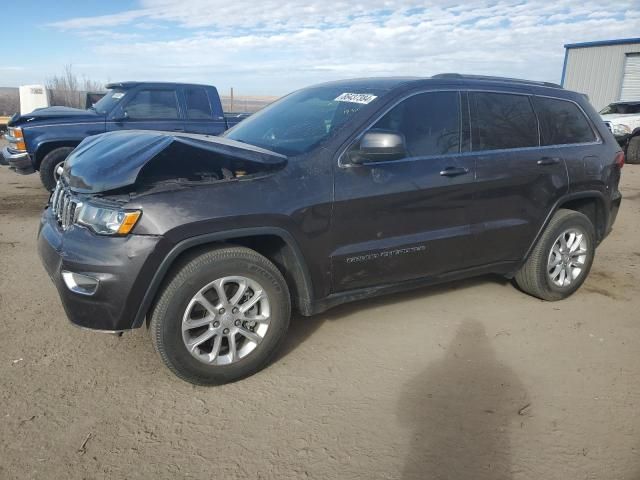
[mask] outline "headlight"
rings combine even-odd
[[[12,149],[20,151],[26,151],[26,145],[21,127],[8,127],[8,133],[9,137],[8,140],[13,144]]]
[[[612,131],[614,135],[623,136],[621,135],[626,135],[631,133],[631,130],[629,126],[624,124],[612,124]]]
[[[77,219],[77,223],[87,226],[96,233],[106,235],[126,235],[132,230],[140,217],[142,212],[138,210],[126,211],[121,209],[94,205],[85,202],[81,207]]]

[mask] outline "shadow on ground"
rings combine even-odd
[[[485,283],[492,283],[506,285],[511,281],[497,275],[484,276],[419,288],[405,292],[381,296],[349,303],[331,309],[326,312],[310,317],[306,317],[296,314],[292,317],[289,330],[282,346],[274,359],[274,363],[285,357],[299,347],[326,321],[340,320],[356,312],[360,312],[386,305],[392,305],[413,300],[417,298],[423,298],[434,297],[454,291],[473,287]]]
[[[442,358],[429,366],[406,384],[398,404],[398,417],[401,423],[412,430],[410,447],[406,460],[402,478],[406,480],[421,479],[437,480],[441,479],[454,480],[506,480],[512,478],[509,426],[521,419],[518,411],[526,405],[527,393],[513,371],[498,361],[482,324],[475,320],[464,320]]]

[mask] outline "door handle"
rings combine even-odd
[[[552,165],[561,163],[560,162],[560,158],[556,157],[542,157],[541,159],[537,161],[537,164],[541,166]]]
[[[441,176],[455,177],[456,176],[463,175],[469,173],[469,169],[468,168],[460,167],[448,167],[443,170],[440,173]]]

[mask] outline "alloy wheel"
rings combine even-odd
[[[589,247],[586,234],[580,228],[571,228],[566,230],[557,237],[549,254],[547,266],[547,273],[548,277],[555,286],[563,288],[570,285],[581,276],[585,268],[589,251]]]
[[[182,319],[182,335],[185,346],[192,356],[203,363],[211,365],[226,365],[234,363],[249,355],[263,340],[269,328],[270,312],[269,298],[260,284],[254,280],[243,276],[230,276],[217,279],[201,288],[192,298],[187,306]]]

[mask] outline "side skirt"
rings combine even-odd
[[[421,278],[398,283],[382,285],[334,293],[322,299],[312,303],[308,316],[324,312],[329,309],[342,304],[360,300],[398,292],[407,291],[426,286],[490,274],[496,274],[511,278],[521,262],[501,262],[483,266],[451,272],[435,276]]]

